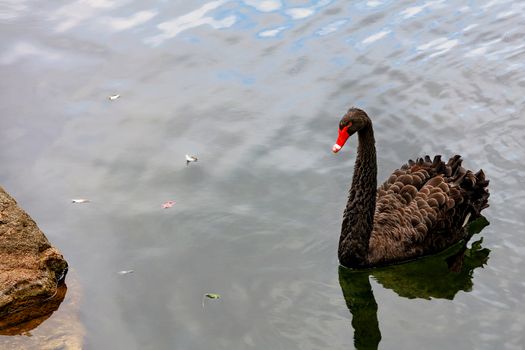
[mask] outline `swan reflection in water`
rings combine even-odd
[[[487,263],[490,250],[482,247],[482,237],[467,248],[468,241],[452,247],[437,255],[408,263],[381,268],[364,270],[354,270],[339,266],[339,281],[348,308],[352,316],[352,326],[354,330],[354,344],[356,349],[377,349],[381,339],[381,335],[377,315],[378,306],[374,297],[369,279],[371,275],[383,287],[393,290],[399,296],[411,299],[418,298],[430,300],[431,298],[452,300],[459,291],[468,292],[472,290],[473,282],[473,271]],[[469,225],[467,229],[470,236],[480,232],[489,223],[484,217],[480,217]]]

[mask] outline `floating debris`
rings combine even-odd
[[[120,94],[116,94],[108,96],[108,99],[112,101],[117,99],[120,98]]]
[[[123,275],[129,274],[134,272],[134,270],[121,270],[123,271],[118,271],[118,274]]]
[[[205,304],[205,300],[206,298],[215,300],[220,299],[221,296],[219,294],[213,293],[207,293],[203,295],[202,300],[202,308],[204,309]]]
[[[189,155],[186,154],[185,156],[186,160],[186,164],[187,166],[192,162],[197,162],[198,160],[199,159],[195,156]]]
[[[219,294],[211,293],[206,293],[205,296],[206,297],[210,299],[219,299],[221,296]]]
[[[162,208],[167,209],[167,208],[171,208],[172,206],[176,204],[176,202],[171,200],[169,201],[168,201],[162,204]]]
[[[80,199],[72,199],[72,203],[76,203],[78,204],[82,203],[86,203],[90,202],[90,200],[82,198],[78,198]]]

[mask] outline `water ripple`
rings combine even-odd
[[[279,0],[244,0],[244,3],[255,8],[257,10],[263,12],[270,12],[278,10],[282,8],[282,2]]]
[[[0,73],[2,77],[0,149],[0,184],[10,190],[77,267],[86,287],[83,317],[90,329],[112,329],[111,324],[121,325],[113,332],[91,332],[86,336],[93,348],[117,348],[123,339],[138,347],[185,348],[335,349],[353,346],[352,315],[347,308],[336,276],[338,235],[356,154],[357,138],[353,137],[336,157],[329,150],[337,135],[337,121],[352,104],[366,110],[374,121],[380,182],[408,159],[428,154],[463,155],[465,167],[484,170],[490,180],[490,207],[484,211],[491,224],[481,233],[484,247],[491,250],[488,263],[473,274],[473,288],[448,301],[403,299],[372,280],[371,284],[378,306],[383,348],[518,348],[523,342],[524,286],[521,268],[524,262],[525,152],[525,61],[524,3],[509,0],[484,2],[361,0],[357,1],[209,0],[198,2],[143,2],[136,0],[69,0],[37,3],[0,1],[1,40]],[[117,279],[99,272],[132,265],[136,272],[130,279]],[[68,199],[86,195],[92,205],[80,208],[69,205]],[[221,293],[221,299],[202,307],[202,294],[209,292]],[[160,210],[160,204],[171,198],[178,203],[169,210]],[[195,154],[200,161],[186,166],[184,154]],[[122,98],[110,102],[106,96],[119,93]]]
[[[275,37],[277,36],[286,29],[289,28],[285,26],[281,26],[276,28],[271,29],[267,29],[262,31],[257,34],[258,37],[264,38]]]
[[[382,30],[377,33],[373,34],[362,41],[363,44],[370,44],[379,40],[383,38],[392,32],[392,31],[388,29],[383,29],[385,30]]]
[[[120,17],[120,18],[109,17],[104,19],[104,22],[107,22],[109,26],[113,29],[117,31],[126,30],[145,23],[157,16],[158,12],[154,10],[148,10],[144,11],[140,11],[128,17],[124,18]]]
[[[348,22],[348,20],[346,19],[341,19],[343,20],[338,20],[330,23],[318,30],[315,34],[319,35],[320,36],[324,36],[335,32],[339,30],[342,26]]]
[[[169,21],[162,22],[156,26],[162,33],[146,39],[146,42],[155,46],[159,45],[168,39],[170,39],[176,36],[183,31],[203,25],[208,25],[215,29],[219,29],[231,27],[237,20],[235,16],[228,16],[221,19],[216,19],[210,16],[206,16],[209,12],[218,8],[228,2],[228,0],[216,0],[208,3],[193,11]]]

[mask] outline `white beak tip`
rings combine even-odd
[[[335,153],[337,153],[342,147],[340,145],[336,144],[334,144],[332,148],[332,152]]]

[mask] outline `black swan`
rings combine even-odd
[[[462,167],[462,158],[457,154],[445,164],[437,154],[432,161],[429,155],[407,163],[393,173],[385,183],[377,189],[377,168],[375,142],[371,119],[363,110],[352,108],[343,117],[339,124],[339,136],[332,150],[335,154],[340,150],[351,135],[358,133],[358,147],[352,183],[346,208],[344,212],[338,252],[339,261],[344,267],[365,268],[398,263],[437,253],[466,238],[465,225],[471,220],[479,217],[482,209],[488,207],[488,183],[482,170],[475,173]]]

